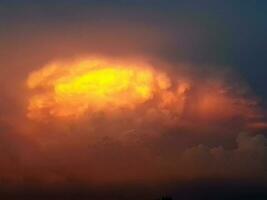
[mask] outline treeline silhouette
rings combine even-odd
[[[173,200],[172,197],[168,196],[163,196],[159,199],[157,200]]]

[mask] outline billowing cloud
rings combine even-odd
[[[251,136],[245,133],[240,133],[236,139],[236,148],[230,149],[226,149],[221,146],[211,148],[203,145],[199,145],[188,149],[184,151],[181,155],[180,160],[181,165],[185,165],[187,170],[191,171],[189,177],[199,176],[201,178],[212,178],[216,177],[223,178],[228,178],[255,179],[259,178],[266,179],[266,174],[265,170],[266,166],[266,155],[267,151],[266,144],[266,138],[262,135]]]
[[[29,112],[28,116],[34,118],[39,114],[41,116],[46,109],[48,115],[58,117],[79,117],[89,112],[108,112],[113,110],[126,108],[131,110],[153,98],[157,90],[167,90],[170,86],[170,81],[164,73],[157,72],[141,63],[137,64],[133,63],[125,64],[94,58],[88,58],[72,63],[67,63],[63,64],[57,63],[46,66],[42,69],[31,74],[28,80],[28,87],[32,90],[39,90],[38,94],[31,97],[28,108]]]
[[[193,71],[185,72],[182,70],[186,67],[182,65],[175,66],[175,70],[168,69],[163,63],[156,64],[144,60],[130,59],[126,60],[101,57],[86,57],[72,60],[56,61],[49,64],[38,70],[31,72],[27,80],[27,85],[29,93],[27,109],[27,116],[31,119],[48,121],[50,119],[78,120],[82,119],[89,120],[100,113],[102,113],[105,119],[127,118],[134,123],[145,124],[151,123],[158,124],[164,124],[170,127],[175,126],[181,126],[189,123],[200,124],[210,123],[209,126],[225,123],[235,120],[242,124],[238,125],[245,128],[252,127],[256,128],[260,124],[264,124],[264,118],[257,101],[254,97],[249,97],[241,86],[235,86],[227,82],[221,77],[212,72],[209,76],[201,77],[201,74],[197,74]],[[132,124],[130,127],[134,130],[136,125]]]
[[[264,114],[255,98],[246,92],[242,86],[233,84],[225,80],[223,76],[211,72],[203,77],[194,67],[181,65],[169,67],[144,60],[131,59],[127,60],[102,57],[86,57],[70,60],[59,60],[32,72],[24,79],[26,87],[25,96],[18,105],[22,107],[20,112],[10,112],[9,123],[1,122],[2,131],[6,133],[2,147],[4,151],[11,152],[0,157],[7,166],[0,172],[4,184],[4,180],[8,180],[8,184],[39,185],[54,187],[79,184],[87,186],[143,183],[146,184],[199,179],[202,178],[265,179],[266,147],[266,138],[262,135],[255,135],[258,128],[257,124],[264,124]],[[252,135],[239,134],[244,131]],[[13,163],[15,168],[7,167]],[[184,68],[191,69],[184,72]]]
[[[225,65],[231,64],[232,57],[228,58],[233,42],[230,38],[233,31],[228,32],[224,26],[219,30],[222,21],[209,21],[205,11],[202,18],[196,21],[191,20],[196,17],[195,9],[187,18],[188,11],[180,12],[174,7],[173,14],[167,15],[157,12],[151,13],[151,5],[147,4],[143,11],[132,11],[121,18],[121,5],[115,9],[89,6],[70,9],[52,6],[47,19],[47,11],[38,6],[17,8],[19,15],[15,15],[8,9],[3,9],[3,15],[12,16],[10,21],[6,20],[0,34],[1,48],[4,53],[0,55],[0,94],[0,185],[21,188],[29,185],[53,188],[68,186],[72,187],[76,186],[87,187],[103,185],[108,186],[131,184],[145,184],[150,185],[209,178],[261,180],[266,180],[266,140],[264,135],[266,128],[266,115],[254,94],[234,73],[227,71]],[[240,46],[237,41],[236,54],[241,57]],[[138,20],[133,18],[138,12]],[[60,16],[55,21],[52,16]],[[248,23],[244,23],[245,31]],[[237,34],[238,41],[241,35]],[[249,59],[244,59],[247,64]],[[236,21],[240,23],[239,17]]]

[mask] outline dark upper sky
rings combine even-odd
[[[63,1],[19,0],[2,0],[0,3],[0,21],[1,23],[0,34],[8,34],[12,26],[17,26],[18,31],[16,34],[20,34],[18,27],[23,27],[23,25],[32,25],[35,29],[39,29],[45,25],[52,26],[58,24],[66,24],[70,26],[74,23],[80,22],[85,25],[91,21],[108,24],[115,21],[122,21],[131,24],[137,24],[149,28],[156,28],[155,30],[161,32],[168,32],[168,36],[172,40],[159,48],[152,50],[171,59],[189,61],[194,63],[224,65],[233,67],[249,84],[257,95],[267,98],[267,93],[265,86],[267,83],[266,75],[267,71],[266,67],[267,59],[266,53],[267,39],[266,35],[267,33],[267,2],[263,0],[251,1],[216,1],[212,0],[204,1],[190,1],[186,0],[180,1],[163,1],[155,0],[151,1],[131,0],[125,0],[117,1],[113,0],[103,1],[78,0],[74,1],[67,0]]]

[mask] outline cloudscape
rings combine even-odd
[[[267,199],[267,154],[266,71],[265,66],[267,62],[265,53],[267,27],[265,14],[267,10],[267,4],[261,1],[253,2],[208,1],[204,2],[182,1],[48,1],[12,1],[0,1],[0,150],[0,196],[6,199],[222,199]]]

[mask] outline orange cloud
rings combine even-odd
[[[233,86],[224,80],[223,76],[214,76],[211,72],[204,79],[193,69],[187,73],[182,72],[177,64],[172,71],[164,66],[157,66],[143,60],[131,59],[113,59],[105,57],[85,57],[71,60],[61,60],[51,63],[31,72],[26,80],[27,92],[27,102],[25,106],[26,110],[23,117],[14,114],[7,119],[6,115],[1,115],[4,120],[0,121],[1,130],[13,132],[2,136],[2,141],[8,144],[4,152],[8,151],[12,152],[10,158],[3,154],[1,161],[7,163],[3,168],[0,177],[6,177],[15,183],[20,182],[19,177],[26,182],[32,183],[32,179],[38,183],[53,186],[76,183],[83,185],[130,183],[141,181],[143,183],[160,183],[172,180],[217,177],[246,177],[255,170],[259,170],[262,175],[261,163],[266,161],[263,157],[258,158],[255,166],[249,155],[257,151],[259,145],[261,154],[265,155],[266,149],[262,136],[237,137],[236,142],[233,138],[243,131],[252,131],[266,128],[264,116],[256,100],[240,93],[243,88]],[[14,156],[21,167],[21,171],[9,167],[13,161]],[[235,141],[238,145],[229,150],[226,146]],[[16,143],[22,143],[18,149]],[[11,121],[12,116],[16,120]]]
[[[213,124],[238,119],[246,124],[253,123],[264,123],[261,118],[261,112],[256,101],[244,97],[236,92],[219,78],[213,77],[207,81],[192,77],[189,73],[185,74],[178,70],[168,73],[143,60],[122,60],[100,57],[86,57],[77,59],[53,62],[37,70],[30,73],[27,80],[27,85],[30,95],[28,100],[27,115],[30,119],[45,121],[55,119],[65,119],[69,120],[86,118],[91,119],[96,113],[101,113],[114,119],[117,117],[125,118],[129,117],[129,121],[139,120],[139,122],[133,122],[131,129],[135,129],[136,123],[146,124],[153,123],[171,126],[182,126],[185,124],[191,124],[195,125],[205,122]]]
[[[160,90],[166,90],[170,85],[170,80],[164,73],[156,71],[147,64],[139,63],[119,63],[114,61],[101,58],[86,58],[70,62],[52,63],[35,72],[31,73],[28,79],[27,84],[29,89],[34,91],[34,95],[30,98],[28,108],[28,116],[31,118],[43,118],[45,115],[57,117],[79,117],[90,111],[92,112],[103,111],[107,112],[116,109],[122,108],[133,109],[137,106],[151,99]]]

